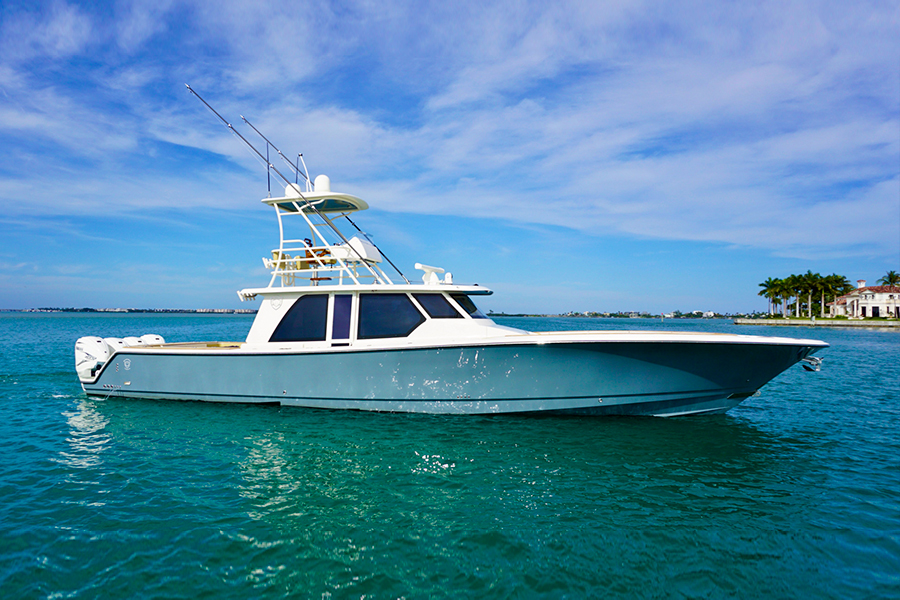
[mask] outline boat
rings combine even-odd
[[[276,404],[312,408],[436,414],[539,414],[676,416],[725,412],[757,393],[763,385],[798,362],[815,371],[821,360],[811,355],[829,345],[815,340],[697,332],[641,331],[577,331],[531,332],[500,325],[477,308],[478,299],[493,292],[484,286],[457,283],[442,268],[416,263],[422,281],[411,282],[396,269],[369,237],[360,231],[351,217],[368,208],[367,202],[351,194],[332,192],[330,179],[322,174],[312,182],[287,184],[283,196],[262,199],[278,217],[279,245],[262,262],[272,273],[266,286],[239,290],[240,300],[261,302],[245,340],[171,343],[154,334],[121,338],[82,337],[75,344],[76,370],[83,390],[88,396]]]

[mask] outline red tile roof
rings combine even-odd
[[[846,304],[846,302],[849,297],[857,295],[862,292],[875,293],[885,293],[889,294],[893,293],[900,294],[900,286],[869,286],[855,289],[849,293],[836,298],[834,302],[828,303],[828,305],[835,304],[841,305],[842,304]]]
[[[860,292],[862,291],[874,293],[900,293],[900,286],[867,286],[867,287],[855,289],[854,292]]]

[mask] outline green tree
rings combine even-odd
[[[832,274],[823,278],[821,291],[822,295],[821,304],[821,313],[824,317],[825,304],[827,298],[831,298],[832,301],[836,301],[838,297],[842,296],[850,292],[854,289],[852,284],[844,275]]]
[[[893,270],[889,270],[884,277],[878,280],[878,284],[889,286],[900,286],[900,274]]]
[[[789,302],[793,292],[791,284],[786,277],[785,279],[778,279],[778,283],[776,287],[776,296],[778,299],[778,303],[782,305],[782,317],[788,318]]]
[[[819,291],[821,295],[820,304],[820,317],[825,317],[826,297],[835,293],[833,288],[835,283],[833,279],[835,275],[823,276],[820,282]]]
[[[779,309],[782,305],[783,304],[781,296],[777,295],[775,295],[772,300],[773,304],[773,314],[777,313]]]
[[[804,274],[799,276],[800,280],[801,280],[802,290],[807,296],[807,314],[808,318],[812,318],[812,298],[813,294],[817,294],[821,285],[822,276],[817,273],[813,273],[810,269]]]
[[[776,299],[780,292],[780,288],[781,280],[776,278],[770,277],[765,281],[757,285],[763,288],[758,293],[758,295],[767,298],[768,304],[767,314],[772,315]]]
[[[803,276],[793,274],[785,279],[785,286],[786,284],[788,294],[787,299],[794,298],[796,303],[794,305],[795,309],[794,311],[796,319],[800,317],[801,298],[806,288]]]

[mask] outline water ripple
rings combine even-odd
[[[70,371],[72,341],[84,331],[119,334],[109,323],[167,335],[189,330],[188,324],[234,326],[229,320],[134,317],[127,320],[77,317],[0,323],[0,339],[16,352],[4,352],[0,388],[7,406],[0,430],[6,452],[0,455],[0,585],[5,597],[404,597],[453,596],[487,598],[534,597],[900,597],[900,360],[900,336],[877,332],[821,331],[831,344],[823,371],[812,375],[792,369],[726,416],[683,419],[471,418],[343,413],[267,407],[86,399]],[[30,334],[50,341],[42,345],[22,342]]]

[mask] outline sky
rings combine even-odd
[[[767,309],[758,284],[768,278],[812,271],[874,281],[900,266],[900,3],[892,2],[551,2],[282,2],[146,0],[84,3],[2,0],[0,18],[0,307],[256,308],[258,302],[241,303],[235,291],[269,282],[261,260],[279,243],[274,212],[259,201],[268,194],[266,169],[184,86],[189,84],[261,150],[266,144],[239,120],[242,114],[290,157],[301,151],[312,175],[328,174],[334,190],[359,195],[372,207],[354,219],[411,280],[416,262],[445,267],[458,283],[478,283],[496,292],[479,302],[483,311],[536,313],[699,310],[735,313]]]

